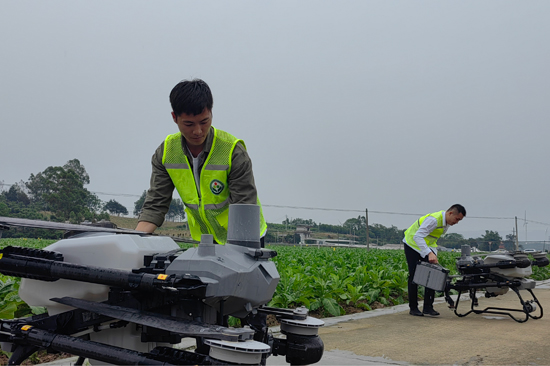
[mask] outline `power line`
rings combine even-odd
[[[91,192],[91,193],[104,195],[113,196],[130,197],[141,197],[141,195],[130,194],[114,193],[96,192]]]
[[[351,212],[361,213],[365,213],[365,210],[329,208],[298,206],[274,205],[266,204],[262,204],[262,206],[267,207],[280,208],[297,209],[319,211]],[[391,215],[412,216],[421,216],[424,214],[414,213],[393,212],[385,211],[381,211],[369,210],[368,213],[385,214]],[[91,193],[110,196],[129,197],[141,197],[141,195],[120,193],[96,192],[91,192]],[[479,216],[468,216],[468,218],[475,219],[505,220],[514,220],[516,217],[501,217]],[[526,222],[533,223],[541,225],[550,226],[550,224],[542,222],[524,219],[518,217],[518,220]],[[0,185],[12,186],[13,184],[4,183],[0,183]]]
[[[324,208],[305,207],[295,206],[288,206],[276,205],[262,204],[262,206],[267,207],[283,208],[300,209],[310,210],[327,211],[331,211],[352,212],[364,212],[364,210],[358,210],[344,209]]]
[[[517,219],[523,221],[527,222],[539,224],[543,225],[550,226],[550,224],[536,221],[528,220],[519,218]]]
[[[475,216],[467,216],[467,218],[485,219],[489,219],[506,220],[512,220],[515,218],[513,217],[493,217]]]
[[[272,205],[266,204],[262,204],[263,207],[287,208],[294,209],[316,210],[319,211],[328,211],[351,212],[355,212],[364,213],[365,209],[361,210],[346,209],[326,208],[312,207],[294,206]],[[368,210],[369,213],[387,214],[400,215],[404,215],[417,216],[422,214],[410,213],[389,212],[381,211],[374,211]]]
[[[269,207],[282,208],[299,209],[312,210],[329,211],[352,212],[358,212],[362,213],[366,211],[364,210],[338,209],[330,208],[321,208],[298,206],[290,206],[276,205],[262,204],[262,206]],[[369,210],[369,213],[385,214],[398,215],[417,216],[421,216],[425,214],[413,213],[391,212],[383,211],[379,211]],[[499,217],[477,216],[466,216],[469,218],[482,219],[505,220],[514,220],[516,217]],[[518,218],[518,220],[540,224],[550,226],[550,224],[546,223],[529,220],[522,219]]]
[[[120,193],[114,193],[100,192],[96,192],[90,191],[90,193],[97,194],[112,196],[129,197],[141,197],[141,195],[130,194]],[[0,186],[8,186],[10,187],[17,184],[13,184],[5,183],[0,182]]]

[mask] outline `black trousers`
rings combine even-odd
[[[408,284],[408,289],[409,305],[410,309],[418,309],[418,285],[412,282],[416,269],[418,261],[428,262],[428,256],[423,257],[417,252],[406,244],[403,243],[405,250],[405,255],[408,266],[409,271]],[[433,309],[433,304],[435,296],[435,291],[431,289],[425,288],[424,296],[424,300],[423,311],[428,311]]]

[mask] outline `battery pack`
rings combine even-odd
[[[449,272],[449,270],[439,265],[427,263],[428,262],[418,262],[413,279],[414,283],[436,291],[443,292],[445,289]]]

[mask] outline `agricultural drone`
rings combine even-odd
[[[539,320],[543,315],[543,310],[541,305],[532,290],[536,287],[536,281],[526,278],[532,274],[532,266],[546,267],[550,262],[546,254],[541,252],[533,253],[533,262],[529,259],[528,255],[521,251],[508,252],[503,254],[490,254],[482,258],[477,256],[471,257],[471,246],[463,245],[461,249],[461,257],[456,259],[456,265],[459,275],[449,275],[449,270],[439,266],[421,262],[417,268],[413,282],[444,293],[446,302],[458,317],[463,317],[472,313],[477,314],[493,314],[506,315],[521,323],[526,321],[530,318]],[[479,290],[484,290],[486,299],[506,294],[510,289],[518,296],[521,305],[519,309],[493,307],[488,307],[484,309],[475,309],[480,305],[475,293]],[[462,293],[468,293],[471,303],[470,310],[461,313],[458,308]],[[531,296],[532,300],[524,300],[519,290],[526,290]],[[455,303],[450,294],[451,289],[459,292]]]
[[[109,364],[177,365],[188,364],[213,365],[264,365],[268,356],[284,356],[287,363],[299,365],[319,362],[323,353],[323,343],[317,333],[322,321],[308,316],[307,308],[281,309],[266,306],[274,293],[280,277],[271,259],[277,255],[276,251],[260,248],[259,219],[259,205],[231,205],[229,211],[228,241],[226,245],[214,244],[211,235],[203,235],[198,246],[183,251],[171,237],[152,235],[130,230],[65,224],[0,217],[0,232],[12,226],[55,229],[70,232],[69,236],[41,250],[8,246],[0,250],[0,274],[22,277],[19,296],[31,306],[46,306],[47,314],[22,319],[0,320],[0,344],[3,351],[12,352],[9,364],[19,364],[38,350],[45,349],[51,352],[65,352],[78,356],[79,366],[87,358],[92,365]],[[265,323],[265,316],[273,314],[280,322],[281,336],[273,337]],[[193,340],[196,347],[192,350],[173,347],[185,338]],[[241,319],[242,328],[228,327],[228,316]]]

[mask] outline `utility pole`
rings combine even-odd
[[[288,232],[288,217],[289,216],[285,215],[286,219],[285,222],[286,226],[285,227]]]
[[[368,209],[365,209],[366,213],[365,217],[366,227],[366,238],[367,250],[371,249],[370,248],[369,241],[369,233],[368,216]]]
[[[543,253],[546,249],[546,239],[548,236],[548,227],[545,232],[544,242],[543,247]]]
[[[517,216],[515,216],[515,234],[516,232],[515,240],[516,244],[515,242],[516,251],[519,251],[519,246],[518,237],[519,235],[517,227]]]
[[[524,221],[523,226],[525,226],[525,245],[527,245],[527,211],[525,211],[525,215],[523,221]],[[525,247],[522,248],[525,249]]]

